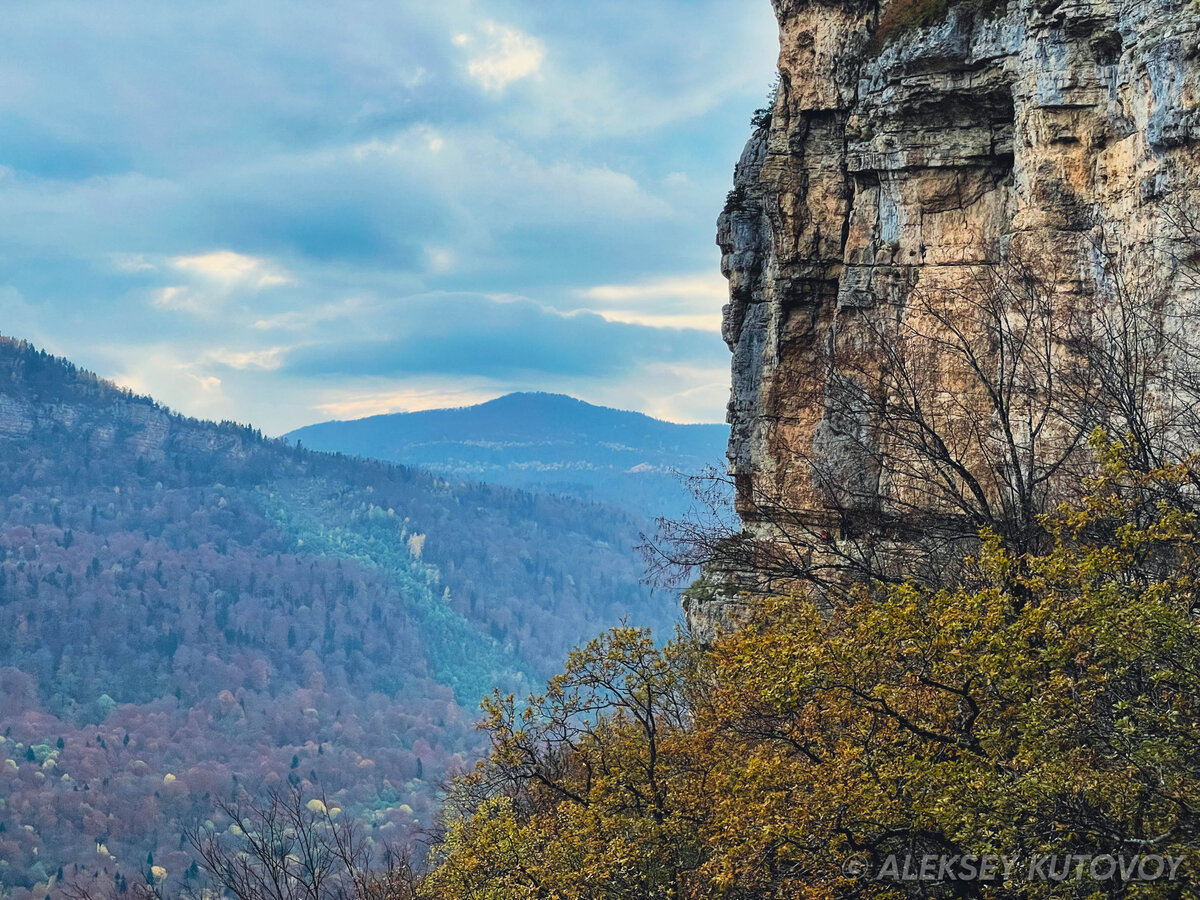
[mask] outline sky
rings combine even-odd
[[[6,8],[0,50],[0,333],[25,339],[189,415],[250,423],[273,435],[316,421],[475,403],[515,390],[553,391],[677,421],[722,421],[729,391],[729,355],[718,333],[725,291],[714,228],[755,108],[764,104],[779,46],[768,0],[394,0],[81,3],[42,0]]]

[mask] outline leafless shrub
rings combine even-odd
[[[985,529],[1018,554],[1045,548],[1044,513],[1079,495],[1096,464],[1089,440],[1098,428],[1129,446],[1131,466],[1141,471],[1182,462],[1200,448],[1200,313],[1193,299],[1200,293],[1200,226],[1172,206],[1158,247],[1119,250],[1099,227],[1090,239],[1091,289],[1079,290],[1079,273],[1064,273],[1059,260],[1015,248],[985,256],[997,262],[956,267],[953,279],[927,274],[894,305],[843,309],[823,345],[810,348],[818,371],[781,368],[772,390],[808,416],[809,428],[778,425],[773,449],[785,476],[707,474],[696,487],[698,513],[682,521],[663,521],[642,547],[653,578],[663,583],[681,579],[700,565],[738,590],[773,594],[807,582],[827,592],[851,581],[961,583],[973,574],[953,563],[976,546]],[[746,526],[739,528],[719,505],[731,492]],[[1199,484],[1172,501],[1196,504]]]
[[[248,798],[216,802],[216,817],[228,821],[224,830],[208,824],[184,831],[184,841],[192,850],[202,876],[198,883],[189,882],[176,896],[189,900],[213,900],[224,896],[243,900],[418,900],[420,879],[407,854],[389,846],[376,859],[373,843],[366,839],[357,821],[341,819],[325,798],[306,800],[298,790],[285,793],[272,791],[260,799]],[[98,891],[91,885],[69,885],[59,892],[68,900],[169,900],[170,895],[164,884],[143,879],[119,895],[116,890]]]

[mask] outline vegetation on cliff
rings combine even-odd
[[[717,563],[701,592],[709,605],[738,604],[740,626],[704,647],[683,639],[658,652],[638,631],[615,631],[573,656],[566,671],[524,706],[497,696],[488,704],[491,757],[457,785],[426,888],[430,897],[905,897],[1192,897],[1200,888],[1200,759],[1194,751],[1200,732],[1200,542],[1200,423],[1195,416],[1200,354],[1190,307],[1165,301],[1172,288],[1153,276],[1131,282],[1099,237],[1094,245],[1100,285],[1086,308],[1062,308],[1053,259],[1011,256],[935,289],[919,285],[905,296],[907,317],[855,321],[855,357],[836,359],[815,354],[783,384],[834,424],[784,461],[811,467],[814,493],[790,497],[767,479],[735,485],[757,528],[735,533],[676,522],[660,558],[672,564]],[[1181,253],[1173,285],[1194,284],[1195,266]],[[722,578],[731,571],[757,593],[750,600]],[[1195,229],[1181,222],[1186,246],[1198,246]]]
[[[827,610],[798,594],[766,604],[748,626],[704,651],[681,640],[660,651],[635,630],[617,630],[575,654],[564,673],[524,707],[498,696],[487,704],[491,757],[457,786],[426,895],[447,898],[628,898],[920,896],[1189,896],[1200,888],[1200,758],[1193,752],[1200,734],[1200,624],[1196,619],[1200,549],[1195,508],[1163,498],[1192,480],[1199,462],[1138,473],[1125,446],[1103,444],[1103,470],[1079,505],[1064,506],[1044,521],[1054,543],[1043,551],[1014,555],[992,536],[968,566],[976,577],[968,588],[933,590],[906,583],[871,596],[864,585]],[[1171,857],[1176,877],[1143,882],[1087,866],[1050,879],[1040,856],[1077,859]],[[888,860],[928,857],[956,859],[947,873],[904,883],[889,873]],[[1012,862],[1011,872],[964,879],[963,861],[992,854]]]
[[[956,8],[968,15],[984,13],[999,16],[1007,4],[1001,0],[889,0],[883,4],[869,46],[873,52],[879,52],[890,41],[912,29],[931,26],[945,19],[951,9]]]

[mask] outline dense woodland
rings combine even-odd
[[[211,819],[216,801],[291,785],[345,810],[382,843],[429,822],[439,781],[481,751],[476,702],[496,683],[519,689],[545,678],[580,640],[624,618],[669,633],[676,608],[672,597],[652,596],[637,580],[635,523],[612,508],[435,477],[421,471],[299,450],[240,426],[186,420],[17,341],[0,340],[0,876],[5,891],[16,897],[45,893],[50,883],[89,881],[120,889],[156,868],[177,884],[198,873],[182,839],[185,828]]]
[[[452,785],[426,860],[370,854],[369,825],[335,815],[323,800],[290,788],[220,802],[215,818],[184,833],[200,865],[191,884],[243,900],[515,900],[519,898],[687,900],[817,898],[1193,898],[1200,889],[1200,709],[1200,623],[1197,619],[1200,561],[1195,494],[1178,490],[1196,478],[1200,460],[1140,471],[1130,447],[1099,432],[1092,439],[1100,470],[1081,500],[1044,517],[1049,546],[1017,555],[993,532],[963,565],[971,580],[959,587],[860,585],[820,603],[802,592],[763,602],[743,628],[705,647],[683,637],[660,647],[645,630],[617,627],[576,652],[542,692],[521,701],[498,690],[486,704],[489,756]],[[153,868],[144,882],[123,886],[141,900],[189,895]],[[115,896],[94,891],[67,891],[76,900]]]

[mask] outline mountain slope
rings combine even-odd
[[[471,407],[383,415],[350,421],[332,421],[304,427],[284,436],[308,447],[429,468],[452,476],[591,499],[620,506],[647,518],[679,516],[687,506],[689,493],[678,476],[695,474],[709,466],[722,466],[729,429],[722,425],[683,425],[657,420],[642,414],[600,407],[561,394],[515,393]]]
[[[7,888],[32,888],[57,872],[134,878],[149,856],[173,874],[182,874],[179,828],[210,816],[211,799],[235,790],[290,783],[327,796],[366,820],[381,839],[427,814],[439,777],[479,751],[472,721],[477,698],[493,684],[518,690],[554,669],[572,645],[622,618],[666,631],[676,616],[672,598],[651,596],[638,580],[636,522],[606,507],[472,483],[450,482],[416,469],[301,450],[237,425],[185,419],[19,342],[0,338],[0,772],[0,880]]]

